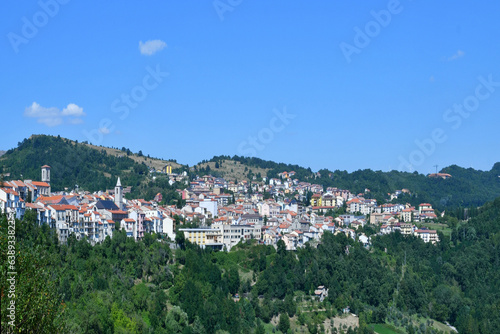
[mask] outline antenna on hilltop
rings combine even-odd
[[[437,175],[437,171],[438,165],[434,165],[434,166],[436,169],[436,173]]]

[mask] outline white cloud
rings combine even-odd
[[[33,102],[31,106],[25,109],[25,115],[29,117],[51,117],[56,116],[60,113],[58,109],[53,107],[49,108],[41,107],[38,103],[34,102]]]
[[[86,114],[83,112],[83,108],[76,105],[77,104],[70,103],[67,107],[62,110],[62,115],[65,116],[83,116]]]
[[[67,121],[71,124],[78,124],[83,122],[83,120],[76,117],[81,116],[85,116],[83,109],[75,104],[70,104],[65,108],[62,111],[55,107],[46,108],[35,102],[33,102],[31,106],[27,107],[24,112],[24,116],[37,119],[37,123],[45,124],[46,126],[53,127],[62,124],[65,116],[74,116]]]
[[[466,54],[462,51],[461,50],[457,50],[457,52],[451,56],[447,58],[448,61],[452,61],[462,57]]]
[[[101,127],[100,129],[99,127],[99,132],[103,134],[109,134],[110,132],[109,128],[105,127]]]
[[[139,43],[139,49],[141,53],[141,54],[150,56],[166,47],[167,45],[164,41],[160,40],[150,40],[143,43],[141,40]]]
[[[61,117],[48,117],[44,118],[40,118],[36,121],[39,123],[47,125],[49,127],[53,127],[61,124],[63,120]]]

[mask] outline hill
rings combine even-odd
[[[498,333],[500,329],[500,271],[498,250],[500,245],[500,198],[479,208],[478,215],[454,230],[451,239],[442,235],[439,244],[424,243],[421,239],[396,233],[373,237],[371,250],[343,234],[324,233],[318,247],[307,246],[296,251],[287,251],[283,241],[278,242],[277,249],[269,245],[260,245],[251,240],[239,244],[227,252],[215,252],[201,249],[182,238],[178,239],[180,247],[173,251],[167,243],[156,241],[156,235],[146,234],[143,239],[135,241],[122,230],[93,247],[85,240],[70,238],[67,245],[58,244],[46,225],[38,227],[34,214],[27,214],[22,222],[16,222],[16,249],[21,254],[15,262],[18,269],[16,291],[22,291],[15,299],[19,318],[28,320],[23,325],[32,333],[39,326],[52,332],[85,333],[220,333],[220,329],[230,333],[261,333],[275,331],[275,325],[284,332],[291,328],[297,332],[320,333],[322,327],[337,325],[345,307],[358,316],[359,329],[347,329],[347,333],[374,333],[368,329],[374,324],[382,331],[394,328],[393,332],[420,333],[440,333],[445,328],[436,325],[433,319],[455,325],[461,333]],[[7,217],[0,215],[0,243],[3,249],[7,248]],[[311,297],[320,284],[329,290],[323,302]],[[6,322],[8,298],[2,298],[2,323]],[[3,270],[0,285],[3,290],[7,290],[7,273]],[[4,251],[0,257],[0,264],[7,267],[7,255]]]
[[[375,253],[395,258],[398,267],[406,263],[406,274],[401,276],[401,284],[396,301],[397,307],[403,309],[420,308],[438,320],[451,322],[462,333],[498,333],[500,329],[500,313],[497,312],[500,299],[500,270],[498,265],[500,260],[500,197],[480,208],[477,216],[453,230],[450,238],[441,236],[442,240],[436,247],[413,240],[408,239],[396,234],[376,238],[374,242]]]
[[[40,135],[34,135],[19,143],[17,148],[9,150],[0,159],[0,166],[4,173],[10,173],[11,179],[27,179],[40,180],[40,166],[45,165],[51,166],[52,175],[51,179],[52,191],[59,191],[65,188],[73,189],[76,184],[83,189],[92,191],[108,189],[114,186],[118,176],[128,180],[125,182],[135,184],[141,181],[147,171],[147,167],[136,163],[131,159],[127,157],[120,158],[109,156],[104,152],[92,149],[83,144],[59,137]],[[129,173],[135,168],[135,173]]]
[[[236,156],[216,156],[209,160],[205,160],[190,168],[191,176],[210,174],[234,181],[250,180],[254,182],[262,182],[262,178],[277,178],[279,173],[286,171],[295,171],[294,179],[322,185],[325,189],[330,186],[350,190],[353,194],[364,193],[364,197],[377,199],[379,203],[384,203],[389,197],[389,193],[406,188],[410,190],[410,194],[403,194],[395,201],[416,205],[427,201],[440,211],[479,206],[500,196],[500,163],[496,163],[490,171],[482,171],[453,165],[440,170],[453,176],[448,179],[430,178],[423,174],[394,171],[385,172],[366,169],[352,172],[324,169],[314,172],[310,169],[298,165],[281,163],[255,158]],[[53,136],[35,135],[20,142],[17,148],[9,150],[0,159],[0,173],[5,174],[10,173],[10,179],[40,179],[40,166],[47,164],[52,167],[52,185],[54,190],[73,189],[76,183],[81,188],[91,191],[110,189],[115,185],[117,176],[121,176],[123,186],[132,186],[132,195],[151,200],[157,192],[165,192],[164,196],[171,198],[166,192],[172,190],[165,177],[159,176],[154,183],[148,176],[148,170],[152,168],[160,170],[169,163],[175,171],[187,170],[187,166],[178,163],[174,160],[165,160],[144,156],[141,152],[134,154],[129,149],[107,148]]]
[[[138,163],[142,164],[143,163],[150,168],[161,171],[163,167],[167,165],[171,165],[173,169],[182,168],[184,166],[173,160],[165,160],[142,155],[129,152],[127,156],[131,159]],[[96,150],[105,150],[106,154],[111,155],[116,157],[120,157],[127,153],[127,149],[125,148],[119,149],[100,146],[96,146],[88,143],[82,143],[89,147]]]
[[[365,197],[378,199],[379,203],[383,203],[389,198],[388,194],[400,189],[409,189],[411,194],[402,194],[396,201],[400,203],[409,203],[415,206],[424,202],[429,202],[440,211],[454,209],[461,207],[474,207],[479,206],[500,196],[500,163],[496,163],[490,171],[475,170],[471,168],[467,169],[454,165],[442,169],[442,173],[448,173],[452,175],[450,179],[431,178],[424,174],[394,171],[386,172],[367,169],[354,171],[350,173],[346,171],[322,169],[315,173],[309,168],[305,168],[297,165],[281,163],[254,158],[235,156],[218,156],[198,164],[197,174],[219,174],[224,177],[230,176],[240,180],[247,179],[254,175],[261,175],[270,178],[278,178],[278,173],[293,171],[297,174],[292,179],[323,185],[324,188],[333,187],[350,190],[354,194],[365,193]],[[205,170],[208,165],[210,170]],[[217,163],[219,169],[215,168]]]
[[[229,181],[233,181],[252,180],[254,174],[257,181],[262,181],[262,178],[267,176],[268,174],[271,175],[269,168],[264,168],[256,166],[250,166],[244,163],[228,158],[230,159],[222,159],[214,161],[213,160],[199,163],[193,167],[194,172],[199,175],[210,174],[217,177],[222,177]]]
[[[110,148],[99,147],[58,137],[42,135],[34,135],[18,144],[17,148],[9,150],[0,159],[0,171],[4,174],[10,173],[10,179],[27,179],[40,180],[40,166],[45,165],[51,166],[51,185],[53,191],[69,190],[74,189],[77,184],[80,189],[91,191],[113,189],[119,176],[123,185],[132,187],[131,197],[147,197],[152,198],[157,192],[163,192],[163,197],[173,199],[175,188],[170,186],[166,177],[159,177],[157,181],[151,184],[152,180],[148,178],[149,167],[160,169],[168,163],[175,168],[182,166],[174,162],[151,158],[132,153],[126,149],[121,150]]]

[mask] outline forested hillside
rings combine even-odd
[[[308,246],[295,252],[286,251],[281,241],[276,250],[271,246],[255,245],[251,242],[242,244],[228,253],[202,250],[183,239],[180,233],[176,240],[181,247],[174,251],[154,235],[148,235],[141,241],[135,242],[121,231],[92,248],[86,241],[69,240],[68,245],[59,245],[51,230],[35,226],[35,218],[31,213],[16,225],[18,258],[18,304],[29,329],[41,324],[52,330],[46,332],[84,333],[214,333],[221,330],[231,333],[262,333],[273,328],[286,332],[290,328],[312,333],[321,332],[347,305],[359,318],[359,327],[355,332],[370,333],[372,324],[377,323],[411,333],[438,333],[433,320],[448,321],[456,326],[460,333],[500,333],[500,198],[482,207],[476,217],[459,225],[450,238],[440,235],[442,241],[436,245],[428,244],[415,237],[405,237],[398,233],[373,237],[373,247],[370,251],[343,234],[335,235],[326,232],[317,248]],[[310,301],[310,297],[317,285],[325,285],[330,291],[323,303]],[[6,252],[2,252],[2,273],[0,279],[2,291],[6,291]],[[0,240],[2,249],[6,249],[7,230],[5,216],[1,222]],[[2,298],[2,318],[5,314],[6,298]],[[243,298],[233,299],[237,292]]]
[[[169,185],[167,176],[160,176],[153,182],[151,178],[147,177],[149,170],[145,163],[138,163],[137,155],[132,154],[130,150],[124,149],[121,156],[106,153],[110,150],[93,148],[86,144],[75,142],[59,137],[40,135],[35,135],[20,142],[17,148],[9,150],[0,159],[0,174],[10,173],[9,179],[25,179],[40,180],[41,175],[40,168],[43,164],[51,166],[51,181],[52,191],[71,190],[75,189],[76,185],[82,190],[95,191],[113,189],[119,176],[124,187],[131,186],[133,191],[126,196],[133,198],[143,198],[152,199],[158,192],[162,192],[165,204],[176,204],[178,199],[175,189],[186,187],[182,184]]]
[[[285,171],[296,171],[294,178],[299,180],[323,185],[325,187],[335,187],[350,190],[353,194],[364,193],[366,188],[371,191],[365,196],[376,199],[383,204],[391,192],[405,188],[410,190],[411,195],[404,195],[396,201],[402,203],[409,203],[417,206],[421,203],[428,202],[440,211],[462,207],[474,207],[479,206],[500,196],[500,162],[496,163],[490,171],[481,171],[470,168],[466,169],[455,165],[444,168],[441,172],[451,174],[452,178],[445,180],[438,178],[430,178],[423,174],[394,171],[387,172],[375,171],[368,169],[355,171],[350,173],[346,171],[323,169],[314,174],[310,168],[306,168],[295,165],[263,160],[258,158],[219,156],[211,159],[212,163],[224,161],[223,165],[230,164],[230,161],[236,161],[248,167],[249,172],[253,168],[267,169],[267,177],[278,177],[278,173]]]
[[[0,169],[3,168],[3,173],[10,173],[12,179],[27,179],[40,180],[41,175],[40,168],[43,164],[51,166],[51,185],[53,191],[60,191],[67,187],[72,190],[76,184],[83,189],[91,191],[111,189],[115,186],[117,177],[121,176],[122,184],[136,186],[145,179],[148,170],[145,165],[136,163],[124,153],[124,156],[120,158],[108,155],[103,151],[92,149],[83,144],[74,142],[60,137],[46,136],[33,136],[20,142],[17,148],[7,151],[5,155],[0,158]]]
[[[364,196],[377,199],[382,204],[389,198],[388,193],[405,188],[410,190],[411,194],[405,194],[395,201],[417,205],[423,202],[430,202],[437,210],[452,210],[462,207],[477,207],[500,196],[500,162],[495,164],[490,171],[481,171],[470,168],[466,169],[454,165],[441,170],[452,175],[451,179],[430,178],[423,174],[394,171],[387,172],[367,170],[360,170],[352,172],[323,169],[314,174],[310,168],[264,160],[258,158],[219,156],[197,164],[191,172],[193,176],[209,174],[228,178],[228,180],[252,180],[255,175],[258,181],[265,177],[278,177],[278,173],[285,171],[296,171],[295,179],[323,185],[325,187],[336,187],[349,190],[355,194],[364,193],[366,188],[371,191]],[[123,186],[132,186],[132,196],[150,200],[159,192],[173,203],[175,195],[173,189],[165,179],[154,182],[147,178],[148,168],[144,161],[158,167],[161,160],[135,155],[127,149],[123,148],[123,155],[109,154],[110,149],[94,147],[59,137],[37,135],[24,140],[14,149],[9,150],[0,159],[0,174],[10,173],[10,179],[40,179],[40,166],[47,164],[52,167],[52,189],[56,192],[65,188],[72,189],[77,185],[82,189],[91,191],[111,189],[116,183],[116,178],[120,175]],[[188,170],[188,167],[172,162],[173,168]],[[177,184],[175,188],[186,187]]]

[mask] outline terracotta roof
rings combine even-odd
[[[129,213],[127,211],[119,210],[109,210],[109,212],[111,212],[113,214],[125,214]]]
[[[427,230],[419,229],[414,232],[419,233],[426,233],[435,234],[436,232],[436,230]]]
[[[49,206],[51,207],[57,211],[68,210],[73,210],[77,211],[78,209],[77,207],[73,205],[68,205],[54,204]]]
[[[15,191],[13,189],[7,188],[1,188],[5,193],[12,194],[16,196],[19,196],[19,194]]]
[[[50,187],[50,185],[48,183],[44,182],[37,181],[33,181],[32,184],[38,187],[40,186],[41,187]]]
[[[14,180],[10,182],[13,183],[15,186],[20,187],[26,187],[26,184],[23,182],[19,180]]]

